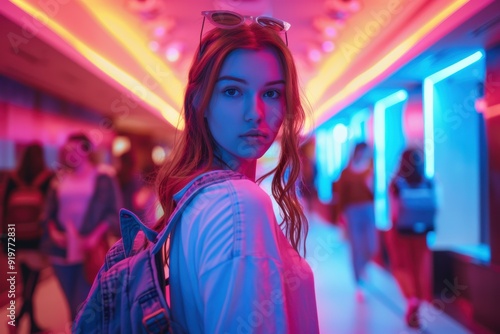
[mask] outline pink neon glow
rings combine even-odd
[[[327,37],[331,37],[332,38],[337,36],[337,30],[332,26],[326,26],[324,29],[324,33]]]
[[[320,51],[316,49],[313,49],[309,51],[308,55],[309,59],[313,62],[319,62],[321,59],[321,53]]]
[[[168,61],[169,60],[171,62],[176,62],[180,57],[180,52],[177,48],[173,47],[171,47],[167,49],[165,54]]]
[[[331,41],[326,41],[322,43],[322,49],[323,51],[328,53],[333,51],[335,48],[335,46],[333,42]]]
[[[420,98],[410,98],[408,102],[405,110],[403,116],[403,128],[406,139],[406,141],[410,143],[419,142],[423,142],[424,136],[424,128],[423,109],[422,102]]]

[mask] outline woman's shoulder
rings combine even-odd
[[[269,195],[257,184],[249,179],[244,178],[242,179],[236,179],[226,180],[218,184],[208,186],[203,192],[206,196],[214,201],[227,200],[232,204],[249,208],[253,207],[258,208],[271,203]]]
[[[256,224],[259,222],[266,222],[266,224],[274,219],[274,213],[271,200],[268,194],[256,183],[248,179],[232,179],[205,187],[193,200],[190,204],[187,210],[190,216],[193,214],[206,223],[201,222],[202,225],[212,225],[206,221],[218,222],[217,224],[239,229],[249,221]]]
[[[227,180],[207,187],[191,202],[182,219],[188,219],[190,224],[183,224],[185,235],[195,236],[197,247],[204,247],[203,253],[218,253],[213,258],[229,260],[236,256],[241,256],[261,254],[268,254],[272,250],[275,254],[276,234],[279,227],[276,222],[270,197],[259,185],[249,179],[239,179],[235,180]],[[254,240],[260,240],[257,244]],[[211,263],[215,261],[206,260]]]

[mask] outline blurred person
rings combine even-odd
[[[386,234],[387,247],[391,266],[391,270],[407,301],[407,308],[405,319],[408,325],[413,328],[420,328],[420,323],[418,313],[422,300],[431,301],[432,261],[431,252],[427,245],[427,233],[433,229],[436,206],[435,199],[435,191],[433,182],[425,177],[423,151],[416,148],[410,148],[403,151],[397,171],[391,181],[389,188],[390,207],[392,227]],[[412,191],[411,195],[407,191]]]
[[[356,286],[356,299],[361,302],[364,298],[364,293],[362,289],[363,281],[366,277],[366,266],[372,259],[376,253],[378,248],[377,233],[374,216],[373,167],[373,162],[371,150],[365,142],[356,144],[351,158],[347,166],[342,172],[336,185],[338,197],[338,206],[346,231],[351,250],[351,256],[352,264]]]
[[[41,270],[48,266],[47,258],[40,252],[40,243],[43,235],[42,216],[46,197],[53,174],[47,167],[44,158],[44,147],[38,143],[31,143],[26,148],[21,158],[17,169],[10,174],[6,181],[2,206],[3,210],[2,239],[3,249],[6,253],[15,252],[16,265],[21,268],[22,290],[22,299],[23,303],[19,313],[16,317],[17,327],[25,314],[28,314],[30,321],[29,333],[36,333],[42,331],[35,318],[33,304],[33,295],[39,279]],[[16,239],[9,240],[10,231]],[[8,247],[9,243],[14,244],[15,248]]]
[[[156,171],[154,164],[151,158],[146,162],[141,170],[138,166],[136,155],[134,151],[130,150],[119,156],[118,160],[117,177],[123,201],[123,207],[133,212],[148,225],[152,225],[156,222],[155,209],[156,197],[154,189],[154,179]]]
[[[117,176],[118,184],[120,188],[123,204],[122,202],[123,207],[137,214],[142,219],[142,211],[137,203],[135,199],[139,191],[143,185],[143,180],[137,166],[137,161],[135,153],[131,150],[129,150],[118,157]]]
[[[306,211],[308,215],[312,214],[317,197],[317,192],[315,184],[316,174],[317,176],[317,170],[314,158],[314,142],[309,141],[300,146],[299,152],[301,159],[301,168],[302,174],[301,181],[299,184],[299,191],[305,205]]]
[[[144,220],[150,225],[154,225],[163,214],[162,210],[159,203],[156,191],[155,182],[159,168],[152,160],[151,156],[149,156],[141,171],[141,175],[143,183],[135,199],[136,203],[142,210],[144,216]]]
[[[84,133],[76,133],[69,136],[60,153],[60,161],[63,167],[51,184],[48,196],[46,214],[46,221],[48,232],[45,248],[48,253],[51,265],[63,291],[69,307],[72,321],[75,318],[78,306],[84,301],[90,289],[91,283],[94,278],[89,270],[95,270],[88,267],[92,261],[101,261],[99,266],[103,264],[104,255],[107,250],[107,232],[119,235],[118,216],[119,204],[121,200],[115,176],[110,173],[111,168],[98,168],[92,160],[93,144]]]

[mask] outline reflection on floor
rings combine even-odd
[[[375,264],[370,264],[367,271],[367,282],[365,288],[365,298],[362,302],[358,302],[355,297],[355,287],[350,262],[350,252],[342,233],[339,229],[315,215],[310,218],[311,225],[308,240],[307,259],[314,271],[320,328],[320,333],[355,334],[382,333],[386,334],[435,333],[449,333],[460,334],[470,333],[458,323],[441,311],[428,304],[424,304],[420,311],[420,319],[422,326],[421,330],[409,329],[404,321],[404,315],[406,306],[405,301],[393,277],[386,271]]]
[[[455,321],[442,312],[429,305],[425,305],[421,310],[421,323],[425,327],[421,330],[412,330],[407,328],[403,320],[405,303],[396,284],[391,276],[385,271],[374,264],[369,266],[365,298],[361,303],[356,301],[351,269],[349,262],[349,251],[341,232],[334,226],[323,221],[317,215],[312,216],[308,242],[307,259],[313,269],[315,276],[316,290],[321,333],[352,334],[365,334],[374,333],[393,334],[430,333],[452,333],[457,334],[470,333]],[[37,289],[35,296],[36,317],[40,325],[51,333],[70,333],[69,315],[60,289],[50,269],[43,271],[42,281]],[[26,327],[28,319],[23,319],[18,328],[18,333],[26,333]],[[0,329],[0,333],[8,333],[5,320],[3,320]],[[1,319],[6,319],[6,308],[2,307],[0,314]],[[18,299],[17,306],[22,303]]]

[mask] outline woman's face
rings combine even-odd
[[[205,114],[209,128],[217,144],[221,157],[231,168],[236,169],[261,157],[269,148],[275,139],[282,123],[285,111],[285,81],[282,67],[275,52],[269,49],[257,50],[238,49],[230,53],[225,60],[214,88],[208,109]]]
[[[61,163],[67,167],[67,168],[74,169],[80,166],[84,162],[89,160],[90,151],[91,149],[83,141],[73,140],[69,139],[64,145],[61,150],[60,155]]]

